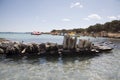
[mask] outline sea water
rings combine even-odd
[[[26,43],[30,42],[41,43],[52,42],[61,44],[62,42],[63,36],[57,36],[46,34],[39,35],[35,35],[20,33],[22,34],[18,33],[20,34],[17,34],[13,33],[15,34],[9,33],[11,34],[5,33],[0,33],[0,38],[5,38],[9,40],[22,42],[23,41]]]
[[[93,42],[112,42],[111,46],[115,48],[110,52],[108,53],[101,53],[100,55],[96,56],[79,56],[61,57],[63,56],[57,57],[29,57],[25,56],[21,58],[16,58],[18,57],[13,58],[9,58],[3,55],[0,56],[0,80],[120,80],[120,40],[118,39],[103,38],[97,37],[99,38],[85,37],[79,37],[82,39],[88,39],[92,41]],[[0,38],[4,38],[15,41],[34,42],[38,43],[49,42],[54,42],[60,44],[62,44],[63,38],[63,36],[44,35],[39,35],[39,36],[27,34],[0,34]]]

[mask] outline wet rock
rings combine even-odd
[[[6,53],[9,54],[14,54],[16,49],[14,49],[16,48],[12,46],[8,46],[6,49]]]
[[[19,44],[14,44],[13,48],[14,47],[15,48],[15,52],[18,53],[22,52],[21,51],[21,48]]]
[[[0,54],[4,54],[4,50],[0,48]]]
[[[32,46],[33,44],[33,51],[34,53],[38,53],[39,52],[39,48],[38,44],[33,43]]]
[[[89,49],[91,48],[91,44],[92,44],[89,40],[85,40],[84,48]]]
[[[77,40],[77,37],[74,37],[67,35],[64,36],[63,47],[65,49],[75,49]]]
[[[1,48],[5,50],[11,43],[2,42],[1,44],[0,42],[0,48]]]
[[[63,48],[65,49],[69,48],[68,47],[70,36],[69,35],[65,35],[64,37],[63,44]]]
[[[68,49],[75,49],[76,45],[77,37],[70,37],[68,41]]]
[[[58,50],[57,44],[56,43],[53,47],[51,44],[50,48],[51,50],[56,51]]]
[[[13,43],[9,43],[5,45],[4,43],[4,47],[6,48],[5,51],[6,54],[20,54],[22,50],[26,47],[25,44],[20,43],[18,42],[19,43],[15,42],[11,42]]]
[[[13,45],[15,44],[11,42],[9,43],[3,43],[4,48],[6,51],[5,52],[6,54],[13,53],[14,53],[15,49]]]
[[[33,45],[32,44],[28,44],[26,47],[25,53],[32,53],[33,51]]]
[[[46,51],[46,47],[45,43],[40,44],[38,45],[39,47],[39,53],[45,53]]]
[[[58,49],[63,49],[63,45],[57,45]]]
[[[78,48],[82,49],[83,47],[84,49],[85,40],[80,39],[78,44]]]
[[[47,53],[48,52],[52,52],[53,54],[53,52],[58,50],[57,44],[55,43],[47,43],[46,45],[45,43]]]
[[[39,45],[40,50],[41,49],[44,49],[45,51],[46,47],[45,43],[43,43]]]
[[[17,43],[15,42],[13,46],[15,48],[15,52],[21,54],[23,50],[27,47],[27,45],[19,42]]]
[[[80,39],[78,44],[77,46],[79,47],[76,47],[77,37],[72,37],[68,35],[67,34],[64,38],[63,45],[57,45],[57,43],[49,43],[51,42],[39,44],[33,43],[25,44],[18,42],[1,42],[0,45],[0,54],[3,54],[4,53],[8,55],[8,54],[12,55],[10,54],[24,54],[22,55],[31,54],[36,54],[34,55],[39,54],[48,55],[55,54],[55,55],[66,53],[71,53],[72,51],[74,52],[78,52],[76,53],[83,51],[89,51],[96,52],[96,50],[104,50],[104,51],[106,50],[110,50],[110,48],[102,47],[102,48],[97,46],[93,44],[88,40],[84,40]]]

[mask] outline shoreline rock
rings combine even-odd
[[[11,42],[13,41],[4,40],[0,42],[0,54],[13,55],[32,55],[30,54],[39,55],[67,55],[65,54],[70,55],[78,55],[82,53],[83,54],[87,54],[85,55],[90,54],[88,55],[93,54],[97,53],[95,54],[97,54],[103,51],[111,51],[112,49],[113,48],[102,46],[95,46],[88,40],[79,40],[79,42],[77,45],[76,41],[77,43],[77,37],[74,37],[74,38],[71,36],[64,36],[63,45],[59,45],[56,43],[49,43],[51,42],[38,44],[34,43],[29,43],[27,44],[19,42]]]
[[[8,42],[11,41],[4,38],[0,38],[0,42]]]

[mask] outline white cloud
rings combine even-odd
[[[117,18],[120,19],[120,15],[118,15]]]
[[[71,20],[67,18],[65,18],[63,19],[61,20],[67,22],[70,21],[71,21]]]
[[[84,5],[80,4],[80,2],[75,2],[77,3],[72,3],[70,6],[70,8],[74,8],[75,7],[79,8],[83,8],[83,6]]]
[[[87,18],[83,18],[83,20],[85,20],[89,21],[91,19]]]
[[[109,19],[114,20],[118,18],[115,16],[108,16]]]
[[[120,19],[120,15],[116,15],[118,16],[107,16],[107,18],[111,20],[115,20]]]
[[[101,18],[102,17],[97,14],[92,14],[87,16],[89,17],[87,18],[91,19],[95,19],[100,20]]]
[[[102,19],[101,16],[100,16],[97,14],[92,14],[88,15],[85,19],[84,17],[83,19],[88,21],[94,19],[94,20],[98,20]]]

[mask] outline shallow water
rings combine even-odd
[[[118,39],[97,38],[96,38],[86,37],[79,37],[81,38],[88,39],[88,38],[92,41],[97,42],[97,41],[101,42],[105,41],[109,43],[110,41],[114,43],[109,45],[115,48],[109,53],[103,53],[97,56],[83,56],[65,57],[61,57],[63,56],[57,57],[28,57],[16,58],[18,57],[12,58],[6,58],[4,55],[0,56],[0,80],[119,80],[120,78],[120,40]],[[46,41],[50,41],[49,40],[48,38],[53,39],[54,37],[54,41],[53,42],[62,41],[59,43],[63,43],[62,42],[63,37],[47,35],[47,39]],[[34,41],[34,38],[27,40],[31,42]],[[12,38],[8,38],[8,39],[15,40],[15,38],[13,36]],[[46,37],[46,35],[42,35],[44,40]],[[17,39],[18,41],[22,40],[21,38]],[[39,38],[38,38],[39,40],[41,39]],[[58,40],[59,38],[59,41]]]

